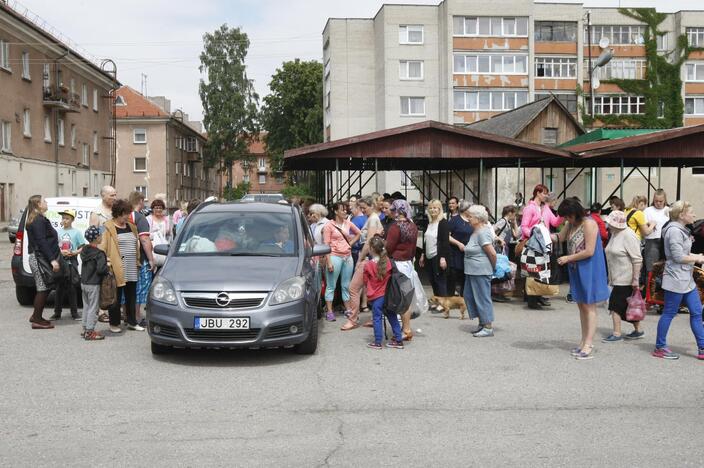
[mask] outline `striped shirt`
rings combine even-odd
[[[137,243],[138,241],[129,226],[122,228],[116,227],[120,254],[123,261],[124,274],[126,282],[138,282],[137,256]]]

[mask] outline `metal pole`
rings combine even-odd
[[[682,166],[677,166],[677,176],[676,195],[676,199],[679,200],[681,199],[681,172]]]
[[[648,181],[647,188],[647,197],[649,201],[650,199],[651,181],[651,168],[652,167],[648,166],[648,170],[647,183]]]
[[[466,200],[466,169],[463,169],[462,177],[463,183],[463,199]]]
[[[658,170],[657,174],[658,180],[658,188],[662,188],[661,179],[661,171],[662,167],[661,162],[662,162],[661,158],[658,158]]]
[[[589,77],[590,99],[590,116],[593,117],[594,113],[594,101],[592,79],[593,75],[592,60],[592,55],[591,26],[591,13],[588,9],[587,14],[587,25],[588,47],[588,59]]]
[[[518,158],[517,175],[517,179],[516,192],[521,192],[521,158]],[[525,202],[526,195],[524,191],[523,194],[523,202]]]
[[[624,170],[624,162],[623,158],[620,158],[620,182],[621,180],[620,187],[620,197],[623,201],[623,190]]]
[[[483,158],[480,158],[479,163],[478,185],[476,186],[478,187],[477,194],[479,198],[477,199],[476,203],[479,204],[481,203],[482,178],[483,170]]]
[[[563,167],[563,199],[567,198],[567,171],[565,167]]]
[[[378,194],[379,192],[379,185],[378,166],[378,159],[374,157],[375,182],[375,190]]]
[[[494,220],[498,219],[498,167],[495,167],[494,170]]]

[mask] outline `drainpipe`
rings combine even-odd
[[[59,196],[60,177],[59,148],[59,142],[58,135],[59,131],[57,111],[55,107],[52,110],[52,116],[54,131],[54,145],[55,171],[56,195]],[[54,60],[55,70],[55,89],[59,91],[59,61],[70,54],[68,48],[63,54],[59,56]]]

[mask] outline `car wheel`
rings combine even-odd
[[[294,346],[294,352],[298,354],[313,354],[316,352],[318,340],[318,320],[312,320],[311,328],[308,336],[305,341]]]
[[[316,318],[319,320],[323,318],[325,314],[325,302],[321,299],[319,299],[316,308]]]
[[[14,244],[16,241],[16,237],[13,235],[8,235],[8,236],[10,243]]]
[[[151,351],[153,355],[160,355],[169,354],[173,352],[174,348],[170,346],[162,345],[159,344],[154,342],[151,342]]]
[[[33,304],[36,293],[35,289],[31,287],[16,286],[16,298],[20,305],[24,306],[28,306]]]

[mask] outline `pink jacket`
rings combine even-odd
[[[556,228],[563,222],[563,218],[554,215],[548,206],[539,207],[535,201],[530,200],[523,211],[521,226],[521,232],[524,239],[529,237],[533,227],[537,225],[542,220],[548,228],[552,227]]]

